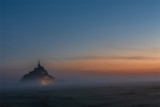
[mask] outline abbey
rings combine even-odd
[[[48,74],[48,72],[44,69],[45,68],[40,65],[40,61],[38,61],[38,65],[34,70],[29,72],[28,74],[25,74],[21,80],[23,82],[32,82],[39,83],[43,85],[45,85],[53,83],[53,82],[55,79],[56,78]]]

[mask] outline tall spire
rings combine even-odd
[[[40,60],[38,60],[38,68],[41,67],[40,62]]]

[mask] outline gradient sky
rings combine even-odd
[[[1,50],[1,66],[0,71],[4,77],[21,77],[22,75],[35,67],[39,58],[43,64],[50,73],[54,73],[63,77],[66,74],[71,74],[77,72],[87,75],[95,73],[95,74],[100,73],[108,75],[113,74],[115,75],[120,74],[155,74],[160,73],[160,0],[1,0],[0,12],[1,12],[0,18]]]

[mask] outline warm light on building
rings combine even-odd
[[[43,77],[46,79],[48,79],[48,76]]]
[[[41,84],[43,85],[47,85],[46,81],[45,80],[41,80]]]

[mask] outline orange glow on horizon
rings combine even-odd
[[[160,60],[127,60],[119,59],[111,60],[113,59],[108,60],[104,59],[88,59],[84,60],[74,60],[62,61],[58,62],[54,68],[55,69],[61,70],[74,71],[80,71],[91,72],[98,73],[115,74],[113,75],[120,74],[155,74],[159,73],[160,75]]]

